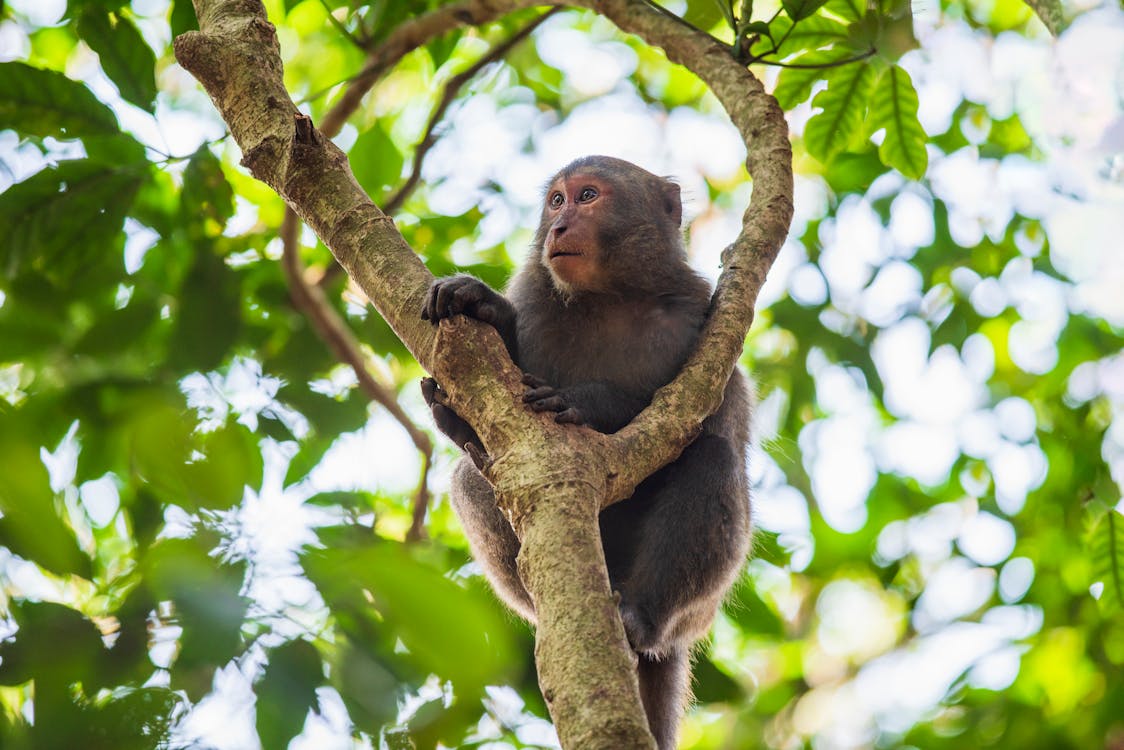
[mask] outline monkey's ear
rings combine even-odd
[[[680,226],[682,218],[682,205],[679,185],[669,180],[663,180],[663,205],[665,210],[669,217],[674,223],[676,227]]]

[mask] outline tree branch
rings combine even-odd
[[[1026,4],[1031,8],[1053,36],[1058,37],[1067,27],[1069,22],[1065,17],[1064,8],[1059,0],[1026,0]]]
[[[419,318],[419,308],[431,277],[388,218],[364,194],[350,173],[345,155],[298,113],[283,86],[276,38],[259,0],[194,0],[201,29],[175,39],[176,59],[203,83],[244,153],[242,162],[254,176],[275,188],[317,233],[418,360],[442,383],[454,408],[471,422],[493,459],[486,473],[523,543],[518,565],[540,618],[535,647],[541,685],[565,748],[651,747],[636,685],[634,664],[609,586],[595,520],[602,505],[627,496],[650,472],[674,459],[717,406],[752,319],[754,300],[786,234],[792,211],[791,153],[783,113],[758,82],[719,42],[644,0],[575,0],[572,4],[590,8],[667,52],[668,58],[691,69],[714,91],[747,142],[747,166],[754,181],[753,202],[745,213],[742,234],[723,254],[724,268],[698,348],[681,373],[632,424],[613,436],[554,423],[552,418],[515,407],[522,393],[521,378],[494,329],[461,317],[433,326]],[[532,4],[525,0],[483,1],[450,7],[483,9],[491,17]]]

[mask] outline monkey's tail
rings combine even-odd
[[[650,729],[657,742],[659,750],[675,750],[679,721],[690,699],[689,683],[690,679],[689,651],[681,647],[677,647],[658,660],[643,654],[638,654],[638,674],[641,697],[648,719]]]

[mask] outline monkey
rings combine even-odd
[[[534,411],[552,413],[556,422],[583,425],[610,435],[624,426],[649,404],[655,391],[673,379],[693,350],[710,307],[711,285],[689,266],[681,235],[682,204],[678,185],[621,159],[594,155],[573,161],[552,178],[545,193],[540,222],[526,261],[501,295],[473,276],[455,275],[432,282],[420,316],[433,323],[460,313],[495,327],[513,360],[525,372],[523,402]],[[679,720],[690,699],[690,650],[708,631],[721,601],[742,569],[750,544],[750,505],[746,467],[751,401],[748,379],[736,367],[725,387],[721,408],[703,422],[701,432],[679,457],[644,480],[630,497],[601,511],[598,522],[609,576],[630,646],[636,652],[641,696],[650,728],[661,750],[675,748]],[[508,521],[497,508],[493,490],[469,457],[484,450],[475,431],[449,406],[437,381],[425,378],[421,389],[438,428],[468,453],[455,467],[449,496],[474,555],[498,595],[514,612],[534,623],[534,606],[515,569],[519,543]]]

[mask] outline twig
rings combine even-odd
[[[414,496],[413,519],[407,538],[414,541],[424,537],[424,519],[429,500],[428,474],[432,461],[433,447],[428,435],[417,427],[404,412],[392,392],[373,378],[357,341],[349,328],[331,306],[320,288],[307,282],[304,277],[304,268],[298,253],[298,238],[299,220],[294,212],[287,209],[280,231],[283,249],[282,263],[294,305],[310,320],[318,334],[339,360],[351,366],[364,393],[381,406],[403,427],[422,456],[422,469],[419,484]]]
[[[827,69],[861,61],[874,55],[878,51],[873,47],[864,52],[848,58],[829,62],[812,64],[812,63],[800,64],[802,63],[786,63],[774,61],[770,61],[756,60],[757,63],[783,68],[804,69]]]

